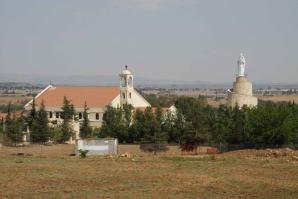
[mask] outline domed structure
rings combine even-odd
[[[234,108],[237,104],[240,108],[245,105],[249,107],[252,107],[257,106],[258,100],[257,98],[253,96],[252,90],[252,83],[248,80],[246,75],[245,74],[245,66],[246,62],[244,57],[242,53],[241,52],[238,62],[238,74],[236,78],[236,80],[233,84],[233,88],[228,90],[228,105]]]
[[[131,75],[132,73],[126,68],[128,68],[127,65],[126,65],[124,70],[123,70],[121,74],[124,75]]]

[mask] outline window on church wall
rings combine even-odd
[[[60,113],[58,112],[56,112],[56,118],[60,118]]]
[[[52,118],[53,116],[53,114],[50,110],[49,114],[49,118]]]
[[[132,96],[131,91],[129,94],[129,97],[131,100]]]
[[[123,77],[121,77],[120,81],[120,85],[121,87],[125,87],[125,78]]]
[[[99,113],[96,113],[96,120],[99,120]]]
[[[82,113],[80,111],[79,115],[79,119],[82,119]]]
[[[128,86],[132,86],[132,77],[129,77],[128,82]]]
[[[125,93],[122,93],[123,99],[125,99]]]

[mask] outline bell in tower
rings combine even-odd
[[[133,83],[133,76],[131,72],[128,69],[127,65],[126,64],[125,68],[119,76],[120,76],[120,103],[122,107],[124,103],[125,104],[129,104],[133,105],[132,102],[133,90],[134,92]]]

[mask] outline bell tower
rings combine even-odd
[[[119,76],[120,78],[120,105],[123,106],[123,104],[131,104],[132,106],[132,97],[134,89],[133,84],[133,77],[132,73],[128,70],[127,64],[124,69]]]

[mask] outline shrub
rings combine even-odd
[[[80,148],[79,153],[80,153],[79,156],[84,159],[85,157],[86,159],[87,153],[90,151],[86,150],[81,150]]]

